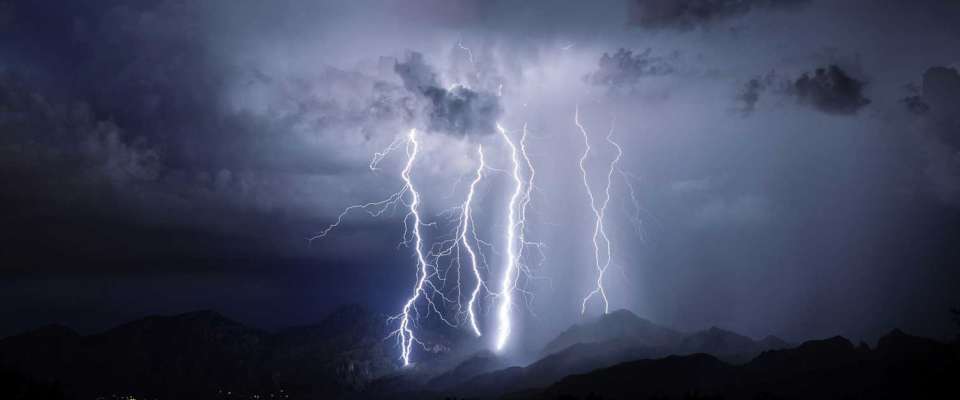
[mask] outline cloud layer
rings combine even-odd
[[[652,29],[669,28],[685,30],[705,26],[717,21],[746,14],[755,9],[772,9],[798,6],[809,2],[809,0],[657,0],[632,0],[630,9],[631,23],[639,27]]]
[[[503,112],[497,95],[493,93],[475,91],[458,83],[443,88],[434,68],[426,64],[423,55],[417,52],[409,52],[404,61],[396,63],[394,69],[401,78],[406,89],[424,98],[427,102],[421,113],[426,114],[429,130],[456,135],[491,134],[495,132],[497,122]]]
[[[595,151],[584,161],[594,182],[603,182],[614,149],[602,140],[609,128],[623,147],[622,174],[614,174],[609,216],[615,254],[608,292],[614,304],[684,330],[716,325],[758,336],[777,333],[790,339],[839,334],[866,338],[897,325],[924,334],[943,334],[951,322],[930,316],[960,301],[953,287],[960,211],[957,120],[960,91],[956,63],[958,7],[953,2],[716,0],[583,2],[575,1],[486,1],[336,2],[296,0],[112,1],[4,2],[0,9],[0,202],[6,229],[1,231],[3,315],[15,315],[1,334],[57,320],[96,329],[146,313],[217,307],[257,325],[308,323],[338,302],[361,302],[391,314],[410,287],[409,249],[397,247],[402,215],[351,215],[330,240],[310,244],[304,239],[333,221],[345,205],[378,200],[400,187],[401,148],[371,172],[369,159],[413,126],[427,130],[415,174],[429,219],[445,223],[440,212],[463,198],[464,180],[476,165],[476,145],[483,144],[491,168],[477,197],[482,239],[497,244],[509,164],[494,125],[498,121],[514,133],[527,124],[529,152],[538,171],[529,236],[547,243],[543,284],[530,303],[538,317],[517,324],[529,346],[576,321],[581,297],[593,279],[591,252],[583,240],[592,223],[577,169],[584,142],[572,119],[578,105]]]

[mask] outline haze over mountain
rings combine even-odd
[[[592,321],[584,323],[579,323],[564,331],[557,337],[544,346],[542,354],[551,354],[578,343],[586,343],[603,342],[613,340],[627,340],[637,345],[656,346],[672,346],[678,344],[684,336],[678,332],[668,328],[661,327],[626,310],[621,309],[601,316]]]
[[[703,353],[629,362],[585,374],[567,377],[541,391],[529,392],[509,398],[550,399],[558,398],[611,399],[643,399],[648,398],[671,399],[692,398],[741,399],[801,399],[856,398],[871,399],[950,398],[960,394],[955,378],[960,371],[960,355],[958,347],[894,331],[881,338],[876,349],[858,348],[842,337],[809,341],[795,348],[765,352],[744,365],[735,366]]]
[[[641,318],[627,310],[618,310],[589,321],[572,326],[546,345],[543,352],[544,357],[524,367],[514,367],[478,374],[472,379],[456,387],[453,392],[461,396],[492,396],[546,386],[568,375],[578,374],[632,360],[664,357],[673,354],[688,354],[699,353],[710,354],[732,362],[749,360],[764,351],[788,347],[784,342],[771,336],[759,342],[744,336],[715,327],[690,334],[683,334]]]

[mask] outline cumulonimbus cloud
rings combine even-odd
[[[854,114],[872,101],[863,96],[864,82],[850,76],[846,71],[835,65],[831,65],[825,68],[817,68],[812,75],[805,73],[794,81],[788,92],[796,97],[801,103],[809,105],[823,112],[834,114]]]
[[[585,77],[588,82],[594,85],[613,87],[621,87],[637,84],[643,77],[670,75],[678,70],[674,64],[677,57],[676,53],[666,57],[653,54],[653,50],[649,48],[641,52],[635,53],[631,50],[621,48],[613,54],[605,53],[601,56],[598,62],[598,69]]]
[[[830,65],[826,67],[817,68],[811,73],[803,73],[799,77],[791,79],[782,76],[772,71],[766,75],[750,79],[742,86],[735,99],[739,104],[738,110],[745,115],[754,112],[764,92],[769,92],[794,98],[800,105],[812,108],[823,113],[838,115],[854,115],[872,102],[864,95],[865,81],[856,78],[837,65]]]
[[[426,101],[423,114],[427,117],[428,130],[456,135],[489,134],[495,132],[496,122],[503,112],[502,107],[496,94],[472,89],[461,85],[442,86],[434,68],[426,63],[422,54],[417,52],[408,52],[404,60],[395,64],[394,70],[401,78],[406,89],[416,94]]]
[[[809,0],[634,0],[630,3],[629,12],[629,23],[634,26],[647,29],[675,29],[686,30],[708,25],[713,22],[746,14],[755,9],[777,9],[801,5],[809,2]]]

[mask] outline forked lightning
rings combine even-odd
[[[579,112],[579,105],[575,109],[574,122],[583,136],[584,144],[584,151],[579,160],[579,167],[584,185],[595,220],[592,238],[592,245],[594,252],[594,260],[596,272],[596,286],[583,298],[581,306],[581,314],[585,314],[588,303],[595,296],[600,296],[604,314],[609,313],[609,302],[604,285],[604,276],[612,260],[612,245],[604,226],[607,206],[611,196],[610,192],[613,174],[622,155],[622,148],[612,137],[614,131],[613,122],[605,140],[616,149],[616,155],[610,163],[607,171],[606,182],[604,189],[604,195],[599,205],[591,187],[585,163],[592,149],[589,139],[589,134],[580,121]],[[605,254],[601,256],[601,241]]]

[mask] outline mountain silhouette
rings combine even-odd
[[[241,396],[297,395],[308,398],[321,393],[331,395],[363,390],[367,383],[396,369],[396,362],[391,343],[383,340],[387,335],[383,316],[373,314],[357,306],[344,306],[315,325],[292,328],[273,333],[247,327],[212,311],[201,311],[171,316],[152,316],[124,324],[98,334],[83,336],[63,326],[50,326],[0,340],[0,367],[26,374],[39,382],[57,383],[68,398],[88,398],[116,394],[166,399],[210,398],[226,394]]]
[[[458,386],[452,392],[457,395],[464,396],[495,397],[500,394],[545,386],[568,375],[584,373],[630,360],[657,357],[668,354],[665,348],[638,346],[633,341],[621,339],[598,343],[580,343],[572,345],[561,351],[549,355],[525,367],[512,367],[481,374]]]
[[[957,397],[956,376],[960,376],[960,346],[909,335],[897,329],[882,337],[874,348],[838,337],[807,341],[794,347],[771,335],[759,341],[715,327],[685,335],[622,310],[569,328],[547,344],[542,358],[526,366],[507,366],[501,358],[488,351],[478,351],[479,341],[464,341],[468,335],[458,331],[449,335],[421,327],[419,337],[425,349],[415,365],[401,369],[383,317],[356,306],[344,306],[314,325],[290,328],[273,333],[248,327],[210,310],[170,316],[153,316],[133,321],[94,335],[82,335],[64,326],[51,325],[0,340],[0,398],[41,399],[80,399],[128,396],[161,399],[230,399],[234,398],[333,399],[488,398],[547,399],[722,398],[726,399],[921,398]]]
[[[739,363],[747,361],[765,350],[787,347],[784,341],[772,336],[760,341],[715,327],[686,335],[671,329],[657,325],[626,310],[619,310],[587,322],[575,325],[563,332],[545,346],[543,358],[525,367],[512,367],[480,374],[452,389],[453,394],[466,397],[471,396],[489,397],[546,386],[568,375],[579,374],[633,360],[699,353],[710,354],[725,361]]]
[[[840,337],[806,342],[796,348],[767,351],[744,365],[730,365],[706,353],[627,362],[586,374],[570,376],[538,392],[518,393],[510,398],[549,399],[559,398],[570,399],[718,398],[729,399],[813,399],[848,398],[871,399],[936,398],[956,398],[960,391],[955,379],[960,374],[960,358],[955,347],[895,331],[883,337],[875,350],[856,348],[847,339]]]
[[[169,317],[150,317],[125,324],[96,335],[81,336],[64,327],[49,327],[0,340],[0,359],[7,367],[27,373],[41,380],[61,382],[71,393],[79,395],[99,395],[101,389],[111,388],[116,393],[148,393],[163,397],[187,397],[213,393],[226,386],[238,392],[251,391],[261,385],[266,377],[256,366],[265,350],[267,335],[261,331],[245,327],[212,311],[200,311]]]
[[[592,321],[574,325],[559,335],[545,346],[540,354],[545,355],[552,354],[578,343],[590,343],[605,342],[613,340],[626,340],[642,346],[671,346],[676,344],[684,337],[679,332],[660,326],[640,317],[625,309],[622,309],[603,315]]]
[[[482,351],[465,360],[449,371],[441,374],[429,380],[427,386],[433,389],[440,390],[446,389],[463,383],[481,374],[491,371],[500,369],[505,367],[504,361],[490,351]]]
[[[368,312],[360,306],[351,305],[339,308],[318,324],[291,328],[281,331],[270,337],[270,351],[265,355],[263,368],[271,373],[274,383],[288,392],[293,392],[305,396],[364,390],[370,382],[396,369],[395,356],[389,343],[382,339],[387,335],[383,317]]]
[[[768,350],[782,349],[790,346],[786,342],[774,336],[769,336],[759,342],[748,337],[716,327],[712,327],[706,330],[687,335],[674,350],[673,354],[690,354],[701,353],[710,354],[729,362],[739,363],[748,361],[762,352]]]

